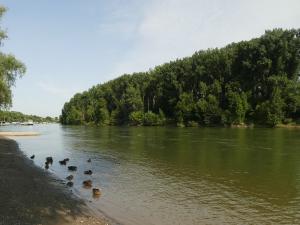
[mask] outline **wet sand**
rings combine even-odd
[[[94,216],[83,201],[79,199],[68,190],[63,182],[57,179],[48,172],[40,168],[36,167],[32,161],[23,155],[23,153],[19,150],[18,145],[15,141],[0,136],[0,225],[33,225],[41,224],[45,225],[89,224],[99,224],[103,225],[108,223],[105,219],[95,215]]]
[[[3,137],[16,136],[37,136],[40,134],[37,132],[0,132],[0,137],[5,136]]]

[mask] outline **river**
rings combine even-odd
[[[271,129],[261,128],[251,129],[205,128],[143,127],[103,127],[63,126],[56,124],[52,125],[37,125],[30,127],[9,126],[0,128],[0,130],[12,131],[16,130],[29,131],[37,131],[42,134],[37,137],[20,137],[16,138],[21,150],[28,156],[35,154],[34,162],[43,168],[46,155],[54,157],[54,162],[49,171],[62,180],[70,174],[65,166],[60,165],[57,161],[67,157],[71,159],[68,165],[78,166],[78,171],[74,173],[74,184],[72,191],[85,200],[91,207],[123,225],[174,225],[223,224],[300,224],[300,130],[294,129]],[[102,196],[98,199],[94,199],[90,190],[82,187],[82,181],[89,178],[93,180],[93,185],[102,189]],[[86,169],[90,169],[94,172],[91,176],[82,174]],[[90,157],[92,162],[86,162]]]

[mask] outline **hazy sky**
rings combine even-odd
[[[21,0],[2,0],[1,3],[9,9],[2,22],[1,26],[8,30],[9,38],[1,49],[6,52],[10,52],[27,65],[27,74],[21,79],[17,80],[16,87],[13,91],[13,110],[32,114],[58,116],[65,101],[69,100],[74,93],[85,90],[98,83],[102,83],[125,73],[148,70],[156,65],[178,58],[191,55],[197,50],[223,46],[229,43],[252,38],[263,34],[265,30],[279,27],[286,28],[300,28],[300,0],[165,0]]]

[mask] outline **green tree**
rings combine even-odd
[[[0,109],[7,108],[11,106],[12,104],[12,96],[11,87],[15,84],[16,78],[20,77],[24,74],[26,70],[25,65],[16,59],[13,55],[0,52]],[[0,46],[7,37],[7,35],[4,30],[0,28]],[[6,11],[6,10],[3,6],[0,6],[0,20]]]
[[[144,113],[141,111],[137,111],[130,113],[129,120],[130,120],[130,124],[133,125],[143,125],[144,121]]]
[[[179,98],[180,99],[177,104],[175,109],[177,114],[177,122],[187,122],[195,119],[195,113],[196,107],[194,102],[192,93],[182,93]]]
[[[228,123],[233,124],[240,124],[244,123],[245,118],[248,108],[247,95],[243,92],[240,93],[236,92],[230,91],[226,94],[228,105],[229,117],[227,121]]]

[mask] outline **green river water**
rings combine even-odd
[[[78,166],[80,170],[75,174],[74,193],[86,200],[91,207],[121,224],[130,225],[173,225],[180,224],[184,225],[213,224],[300,224],[300,130],[294,129],[266,129],[262,128],[250,129],[150,127],[107,127],[101,128],[52,125],[40,125],[32,127],[5,127],[5,130],[32,130],[41,132],[41,136],[32,138],[16,138],[21,148],[27,155],[36,154],[36,166],[43,166],[45,157],[49,155],[53,156],[55,160],[50,171],[63,180],[69,173],[65,168],[55,161],[67,157],[71,158],[70,163]],[[86,177],[82,174],[84,169],[92,169],[94,173],[91,177],[95,185],[102,188],[102,196],[98,199],[93,199],[89,190],[83,189],[80,184]],[[85,163],[88,158],[93,159],[91,164]]]

